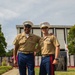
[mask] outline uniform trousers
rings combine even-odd
[[[35,74],[34,71],[34,54],[32,53],[30,54],[18,53],[18,63],[19,71],[20,75],[27,75],[26,72],[26,66],[28,69],[28,75],[34,75]]]
[[[42,58],[40,66],[40,70],[39,75],[54,75],[54,65],[52,63],[54,59],[54,55],[52,55],[43,57]]]

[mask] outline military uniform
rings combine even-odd
[[[40,37],[33,34],[27,34],[24,32],[20,34],[18,34],[13,43],[14,43],[15,46],[18,46],[18,63],[20,75],[26,75],[26,65],[28,68],[28,75],[34,75],[34,53],[33,53],[35,49],[36,44],[39,42],[40,38]],[[28,23],[32,24],[29,22],[24,22],[25,25],[25,23],[30,24]]]
[[[19,46],[18,51],[19,51],[26,54],[26,52],[32,52],[33,53],[35,48],[36,42],[37,44],[39,40],[40,38],[40,37],[33,34],[29,34],[29,37],[27,38],[25,33],[24,32],[20,34],[19,34],[14,41],[14,45],[18,45]]]
[[[49,34],[48,36],[44,37],[41,38],[39,43],[40,43],[41,50],[42,58],[40,66],[40,71],[39,75],[48,75],[46,74],[50,75],[54,75],[54,65],[52,64],[54,59],[55,51],[56,46],[59,46],[59,43],[57,39],[53,34]],[[41,28],[44,27],[48,27],[48,23],[46,23],[42,25]],[[45,26],[45,24],[46,24],[46,25]]]

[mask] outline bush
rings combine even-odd
[[[2,66],[7,66],[7,58],[5,56],[2,60]]]
[[[4,60],[2,63],[2,66],[6,66],[7,64]]]
[[[12,66],[0,66],[0,75],[8,71],[8,70],[12,69]]]
[[[1,71],[0,69],[0,75],[1,75],[6,72],[6,71],[2,69]]]

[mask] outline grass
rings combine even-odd
[[[75,68],[68,68],[68,70],[66,71],[55,71],[55,75],[75,75]],[[35,68],[35,75],[39,75],[39,68]]]
[[[12,70],[12,66],[0,66],[0,75],[1,75],[6,72],[10,70],[11,68]]]
[[[68,68],[68,70],[66,71],[55,71],[55,75],[75,75],[75,68]],[[3,66],[5,67],[0,67],[0,75],[1,75],[5,72],[9,70],[7,69],[11,69],[13,67],[7,67]],[[36,67],[35,70],[35,75],[39,75],[39,67]]]

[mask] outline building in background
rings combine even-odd
[[[69,30],[71,26],[67,25],[51,25],[49,32],[54,34],[58,39],[60,44],[60,48],[61,50],[65,50],[65,42],[67,45],[67,37]],[[32,29],[31,33],[35,34],[39,36],[42,36],[41,29],[40,31],[40,26],[38,25],[34,25]],[[23,32],[23,25],[16,25],[17,30],[17,34],[18,34],[22,32]]]

